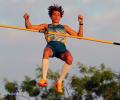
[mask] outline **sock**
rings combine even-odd
[[[71,67],[71,65],[69,65],[66,63],[65,63],[62,69],[60,77],[58,81],[58,82],[62,82],[66,76],[69,71]]]
[[[45,81],[46,80],[48,68],[48,59],[43,59],[42,62],[42,77]]]

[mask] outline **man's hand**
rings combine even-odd
[[[79,24],[83,24],[83,17],[84,16],[80,15],[78,17]]]
[[[25,13],[23,17],[24,17],[25,20],[29,20],[29,14]]]

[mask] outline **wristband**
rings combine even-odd
[[[80,24],[78,25],[82,25],[84,24]]]

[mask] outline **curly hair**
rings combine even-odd
[[[62,7],[63,6],[59,6],[55,4],[48,7],[48,13],[49,17],[51,17],[54,10],[55,11],[59,11],[61,16],[62,17],[63,17],[64,11]]]

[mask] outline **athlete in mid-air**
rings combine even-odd
[[[48,59],[51,57],[56,57],[64,61],[66,63],[63,66],[60,76],[56,84],[56,89],[58,93],[63,93],[62,84],[63,81],[65,77],[69,71],[71,67],[72,61],[73,63],[73,58],[70,52],[66,47],[66,37],[54,35],[52,34],[47,34],[50,32],[56,32],[62,34],[67,34],[77,36],[83,37],[83,16],[81,15],[78,16],[79,26],[79,31],[77,32],[72,29],[67,25],[64,25],[60,24],[60,21],[63,16],[64,12],[62,7],[57,5],[53,5],[48,7],[48,13],[52,23],[48,24],[32,25],[30,22],[29,18],[29,14],[25,13],[24,15],[25,23],[26,28],[34,30],[39,30],[40,32],[44,32],[45,38],[47,42],[47,44],[44,50],[42,62],[42,74],[41,78],[38,83],[40,87],[41,86],[44,87],[48,85],[47,83],[47,79],[48,63]]]

